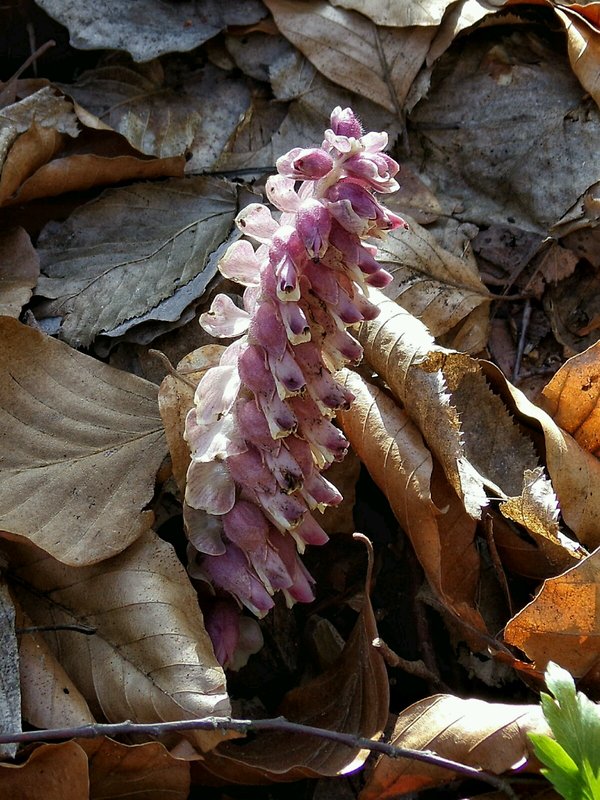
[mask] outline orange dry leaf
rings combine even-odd
[[[542,394],[544,407],[558,425],[572,435],[583,448],[600,457],[600,341],[585,351],[569,359],[562,366],[543,390]]]
[[[566,29],[570,62],[574,72],[585,89],[594,99],[596,103],[600,105],[600,3],[594,2],[587,4],[564,4],[551,0],[551,4]]]
[[[89,796],[88,760],[86,754],[76,742],[71,741],[61,744],[44,744],[35,749],[23,765],[0,764],[0,797],[11,798],[22,800],[86,800]]]
[[[533,600],[507,624],[504,635],[507,643],[520,648],[532,660],[539,671],[543,671],[550,660],[557,662],[577,678],[586,674],[600,660],[600,607],[597,600],[600,593],[600,551],[597,551],[563,574],[546,580]]]
[[[400,747],[431,751],[440,756],[499,775],[517,766],[522,767],[530,758],[532,750],[526,734],[531,731],[548,732],[540,707],[536,705],[514,705],[490,703],[474,699],[467,700],[447,695],[437,695],[417,702],[400,714],[396,723],[391,743]],[[391,759],[383,755],[377,763],[358,800],[391,800],[403,794],[447,782],[455,776],[449,771],[414,760],[402,759]]]

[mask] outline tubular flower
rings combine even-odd
[[[230,247],[218,265],[223,275],[245,286],[243,309],[221,294],[199,321],[211,335],[239,338],[224,351],[219,365],[207,371],[197,387],[194,406],[186,421],[185,437],[192,453],[186,492],[186,506],[216,515],[218,531],[211,528],[211,536],[194,536],[201,575],[219,591],[227,593],[260,617],[273,606],[272,594],[282,590],[289,605],[312,600],[312,579],[298,557],[307,544],[323,544],[328,538],[311,513],[339,503],[342,497],[320,473],[345,455],[349,443],[331,421],[337,409],[347,409],[354,398],[333,376],[342,365],[359,362],[363,350],[346,328],[379,313],[368,299],[368,286],[383,287],[392,279],[375,260],[376,247],[364,239],[381,239],[388,230],[407,224],[380,204],[374,194],[395,191],[398,164],[382,152],[388,143],[386,133],[365,133],[351,109],[335,108],[321,147],[295,148],[277,160],[277,174],[267,180],[266,192],[277,214],[260,203],[248,205],[235,221],[244,237]]]

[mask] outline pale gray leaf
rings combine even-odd
[[[3,734],[10,733],[19,733],[21,729],[21,701],[19,671],[18,647],[15,629],[15,609],[5,581],[0,576],[0,730]],[[18,746],[14,743],[0,744],[0,757],[14,757]]]

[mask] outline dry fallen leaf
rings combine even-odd
[[[361,14],[334,7],[323,0],[310,0],[299,5],[292,0],[266,0],[265,4],[271,12],[280,31],[330,80],[379,104],[391,111],[397,111],[402,107],[412,83],[424,61],[435,29],[427,27],[395,28],[379,28]]]
[[[453,4],[453,0],[429,0],[425,2],[417,0],[409,0],[403,3],[398,3],[393,0],[332,0],[332,5],[342,8],[355,10],[368,17],[378,25],[403,27],[416,26],[432,26],[439,25],[448,7]]]
[[[97,200],[80,207],[60,226],[50,225],[42,232],[38,244],[42,272],[36,294],[51,299],[39,312],[40,316],[61,316],[64,320],[59,334],[72,346],[88,345],[98,333],[110,330],[123,321],[144,314],[201,273],[211,254],[227,236],[237,210],[235,186],[225,181],[203,176],[187,179],[176,179],[157,184],[139,184],[105,191]],[[214,273],[205,276],[207,283]]]
[[[50,15],[68,28],[72,47],[80,49],[115,49],[130,52],[135,61],[145,62],[169,52],[185,52],[193,49],[215,36],[227,25],[255,23],[265,16],[264,8],[258,0],[238,0],[233,4],[224,4],[216,0],[204,0],[201,5],[185,0],[176,4],[164,3],[159,0],[148,0],[141,14],[138,7],[124,0],[106,0],[100,5],[92,0],[39,0],[39,5]]]
[[[490,703],[474,699],[463,699],[447,695],[437,695],[417,702],[401,713],[397,720],[391,742],[400,747],[432,751],[440,756],[497,774],[503,773],[527,763],[532,756],[533,750],[526,735],[530,731],[548,733],[540,707],[536,705],[514,705]],[[449,781],[454,776],[452,772],[417,761],[405,759],[391,759],[383,755],[377,763],[360,795],[360,800],[391,800],[404,793],[414,792]]]
[[[489,304],[490,295],[480,279],[476,263],[471,251],[467,252],[463,258],[459,258],[439,245],[433,236],[418,224],[409,220],[409,229],[392,231],[379,246],[377,259],[394,277],[394,281],[383,291],[386,296],[397,301],[404,308],[423,322],[435,338],[444,334],[459,325],[476,308]],[[487,326],[483,326],[478,341],[473,343],[473,351],[481,351],[487,342]]]
[[[532,601],[510,620],[505,629],[504,636],[506,642],[521,649],[535,664],[536,669],[543,671],[550,660],[560,664],[576,678],[584,676],[600,660],[600,611],[597,601],[600,584],[600,551],[596,551],[563,574],[546,580]]]
[[[388,714],[389,688],[386,667],[380,653],[372,644],[377,635],[377,628],[368,592],[371,576],[371,561],[367,575],[364,603],[358,618],[340,656],[326,672],[289,692],[278,709],[278,713],[292,721],[374,739],[379,737],[385,726]],[[233,783],[261,783],[265,781],[290,781],[308,777],[341,775],[358,769],[365,761],[369,751],[351,749],[338,743],[307,736],[280,732],[265,732],[253,741],[233,746],[226,744],[206,755],[205,764],[209,772]]]
[[[170,800],[188,800],[190,786],[190,762],[174,758],[160,742],[150,742],[139,745],[127,745],[105,738],[75,740],[88,757],[89,763],[90,797],[99,800],[114,798],[121,800]]]
[[[18,227],[4,230],[0,234],[0,315],[18,318],[24,305],[29,301],[39,275],[39,259],[31,243],[29,236],[23,228]]]
[[[18,798],[24,800],[86,800],[89,796],[88,760],[86,754],[76,742],[71,741],[60,744],[44,744],[34,749],[25,763],[20,765],[8,764],[0,764],[0,795],[6,798]]]
[[[157,389],[153,384],[108,366],[5,316],[0,319],[0,430],[3,446],[0,456],[3,478],[0,487],[0,529],[24,536],[67,564],[89,564],[116,554],[136,539],[152,522],[152,513],[141,511],[153,496],[156,472],[167,450],[157,406]]]
[[[0,545],[9,563],[8,572],[15,594],[35,625],[79,624],[96,628],[94,636],[62,629],[44,635],[55,655],[85,698],[94,714],[111,722],[124,721],[150,722],[227,715],[230,711],[223,670],[217,662],[199,610],[196,594],[172,547],[150,531],[121,554],[94,566],[72,567],[64,565],[31,544],[4,540]],[[190,736],[199,747],[208,748],[222,740],[222,735],[211,732],[197,732]]]
[[[582,353],[565,362],[542,391],[542,402],[545,409],[560,427],[570,433],[583,448],[596,455],[600,456],[600,343],[597,342]]]
[[[343,384],[356,396],[350,410],[337,414],[344,432],[374,480],[386,496],[396,517],[409,537],[427,578],[437,595],[457,616],[466,620],[472,628],[485,630],[485,624],[474,608],[479,576],[479,555],[474,541],[476,524],[465,512],[455,493],[448,486],[444,492],[442,476],[436,478],[436,501],[432,498],[434,466],[431,455],[418,430],[404,411],[386,393],[364,381],[355,372],[343,371]]]
[[[15,629],[15,609],[5,580],[0,575],[0,731],[4,733],[21,732],[21,696],[19,682],[19,663],[17,639]],[[0,745],[0,756],[5,757],[14,757],[17,750],[17,745],[13,743]]]
[[[590,94],[598,105],[600,105],[600,3],[592,2],[581,4],[560,3],[553,0],[551,4],[566,30],[567,36],[569,56],[572,68],[582,85]]]

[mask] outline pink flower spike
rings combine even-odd
[[[188,468],[186,482],[185,501],[191,508],[203,510],[212,515],[222,515],[230,511],[235,501],[235,484],[224,462],[216,461],[204,463],[192,460]]]
[[[246,235],[262,243],[269,243],[275,234],[279,229],[279,223],[274,220],[269,209],[264,205],[257,203],[252,203],[244,208],[237,216],[235,221],[238,228]]]
[[[339,287],[338,274],[323,264],[310,262],[305,266],[304,275],[310,282],[311,288],[318,296],[322,300],[330,306],[334,306],[338,303]]]
[[[306,514],[300,524],[291,533],[296,541],[299,552],[303,553],[306,545],[323,545],[330,539],[311,514]]]
[[[240,355],[238,361],[238,369],[241,382],[256,395],[262,394],[269,395],[274,391],[275,387],[274,379],[266,363],[266,354],[263,348],[257,345],[248,345]]]
[[[257,396],[257,401],[266,419],[272,438],[276,440],[284,438],[295,432],[297,427],[297,420],[295,416],[287,403],[280,398],[276,390],[274,388],[271,395],[261,395]]]
[[[214,555],[223,555],[226,549],[222,537],[223,530],[222,523],[222,516],[216,516],[199,509],[192,508],[189,504],[183,503],[183,521],[187,537],[192,546],[199,552]]]
[[[242,285],[248,286],[258,284],[259,280],[260,261],[256,255],[251,243],[246,240],[240,240],[232,243],[218,263],[219,270],[223,276]]]
[[[277,491],[269,494],[256,489],[255,494],[258,501],[265,512],[273,521],[278,526],[287,530],[292,529],[298,525],[302,520],[304,515],[308,510],[307,506],[302,499],[294,495],[288,495],[281,491]]]
[[[298,148],[294,148],[286,154],[278,159],[277,158],[276,167],[279,173],[287,177],[302,180],[317,180],[322,178],[330,172],[333,166],[333,160],[331,156],[320,148],[310,148],[306,149]]]
[[[197,421],[196,408],[192,408],[186,418],[184,438],[188,442],[193,460],[203,462],[207,462],[241,453],[246,450],[246,444],[241,438],[231,414],[224,415],[218,422],[208,425],[199,425]]]
[[[220,556],[205,556],[201,568],[214,585],[225,590],[234,596],[253,613],[261,619],[274,605],[273,600],[252,569],[244,553],[234,543],[229,543],[225,554]]]
[[[306,384],[306,381],[302,371],[290,351],[286,349],[281,358],[276,358],[270,355],[268,357],[268,363],[275,380],[278,393],[282,400],[290,396],[298,394]]]
[[[310,258],[316,260],[322,258],[326,251],[328,246],[331,227],[331,216],[323,204],[316,200],[310,199],[304,201],[298,210],[296,216],[296,228],[299,236],[303,243]]]
[[[284,212],[293,213],[297,211],[300,205],[301,201],[295,190],[295,180],[289,177],[282,175],[276,175],[268,177],[265,188],[267,196],[273,205],[280,210]]]
[[[227,295],[219,294],[214,299],[208,312],[204,313],[200,316],[200,323],[204,330],[213,336],[227,338],[240,336],[247,331],[250,321],[250,314],[237,306]]]
[[[317,508],[323,513],[328,506],[335,506],[342,502],[343,497],[334,485],[328,481],[317,471],[314,469],[310,476],[304,483],[302,493],[308,504],[311,509]]]
[[[261,450],[272,452],[278,452],[281,446],[280,440],[273,440],[266,418],[260,408],[258,407],[254,398],[247,398],[237,403],[235,409],[240,433],[245,440]]]
[[[234,659],[240,636],[239,622],[240,618],[240,611],[233,602],[224,600],[216,600],[208,609],[204,609],[204,621],[206,630],[212,642],[216,658],[224,668]]]
[[[372,274],[367,276],[365,280],[368,285],[374,288],[381,289],[389,285],[393,280],[393,276],[384,269],[380,269]]]
[[[254,447],[248,447],[247,451],[227,459],[226,464],[231,476],[235,482],[243,486],[249,485],[253,488],[265,493],[272,493],[276,491],[276,483],[275,478],[265,465],[259,452]]]
[[[350,107],[343,109],[339,106],[332,111],[330,118],[330,122],[331,128],[334,134],[342,136],[358,138],[362,136],[363,132],[362,126]]]
[[[263,513],[256,505],[245,500],[238,500],[230,511],[223,518],[224,531],[229,540],[245,550],[254,550],[265,545],[269,529],[269,524]]]
[[[269,356],[277,358],[281,358],[286,351],[288,341],[285,328],[279,317],[275,304],[268,301],[263,301],[257,308],[253,318],[250,330],[250,341],[253,338],[261,345]]]
[[[363,135],[362,135],[360,140],[365,152],[370,154],[375,153],[379,153],[387,148],[389,138],[387,132],[369,132]],[[398,168],[396,164],[396,172]]]
[[[290,494],[302,488],[304,478],[304,474],[302,468],[297,462],[288,448],[283,443],[280,449],[277,453],[265,452],[264,457],[266,464],[273,474],[284,493]],[[296,437],[287,437],[288,440]],[[312,461],[310,467],[312,470]]]

